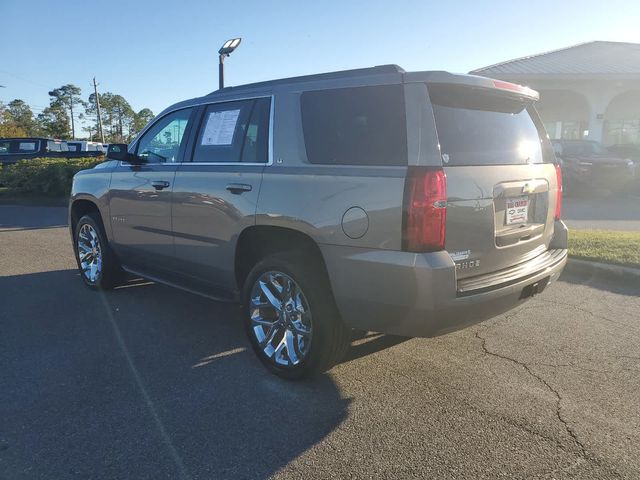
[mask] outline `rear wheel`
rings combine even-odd
[[[350,343],[350,331],[341,321],[327,281],[318,266],[310,265],[309,258],[296,254],[281,254],[269,255],[254,266],[245,283],[243,295],[245,327],[254,351],[267,368],[283,378],[296,379],[312,376],[326,371],[339,361],[345,353]]]
[[[82,217],[76,225],[74,243],[76,258],[81,277],[86,285],[94,289],[110,289],[117,285],[123,275],[118,261],[109,246],[100,223],[91,213]]]

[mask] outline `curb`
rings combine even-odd
[[[615,280],[627,280],[635,282],[640,282],[640,268],[627,267],[619,265],[608,264],[569,257],[565,270],[570,273],[585,274],[600,274]]]

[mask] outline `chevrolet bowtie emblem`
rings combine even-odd
[[[535,192],[535,186],[528,183],[522,187],[522,193],[530,194]]]

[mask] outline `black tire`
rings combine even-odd
[[[95,214],[87,214],[79,219],[74,230],[74,252],[80,275],[83,281],[89,288],[97,290],[106,290],[111,289],[118,285],[121,281],[124,273],[116,256],[112,251],[109,245],[101,223]],[[79,254],[79,237],[84,225],[88,225],[96,232],[99,245],[102,256],[101,268],[95,279],[90,279],[83,271]]]
[[[351,340],[351,330],[344,325],[341,319],[322,265],[309,261],[309,256],[298,253],[277,253],[265,257],[255,265],[248,275],[243,288],[243,318],[246,331],[254,351],[263,364],[272,372],[285,379],[293,380],[311,377],[327,371],[343,358],[349,347]],[[302,290],[311,311],[312,335],[308,352],[299,364],[283,366],[278,364],[263,351],[253,330],[250,314],[251,304],[251,292],[255,282],[264,274],[273,271],[281,272],[290,277]]]

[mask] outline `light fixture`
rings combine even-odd
[[[219,87],[220,89],[224,88],[224,58],[228,56],[238,47],[241,42],[242,38],[234,38],[226,41],[223,45],[218,52],[219,54]]]

